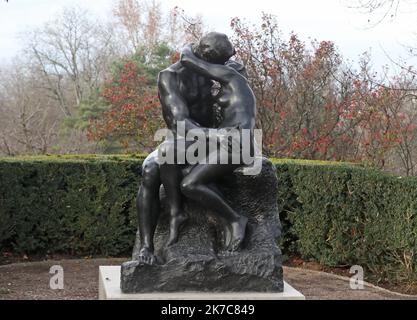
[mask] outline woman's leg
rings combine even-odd
[[[226,175],[234,171],[239,165],[234,165],[230,164],[225,165],[219,164],[200,164],[195,167],[192,170],[181,182],[181,190],[184,195],[196,201],[202,205],[216,212],[219,216],[230,224],[232,231],[231,239],[229,249],[233,250],[237,250],[244,239],[246,226],[247,222],[247,218],[239,214],[229,205],[221,194],[214,188],[210,187],[210,184],[215,182]]]

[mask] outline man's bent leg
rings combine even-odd
[[[158,220],[160,207],[159,196],[159,189],[161,184],[159,166],[157,159],[157,151],[153,151],[145,160],[142,167],[142,178],[137,197],[137,204],[138,218],[141,247],[139,255],[139,261],[144,263],[151,264],[155,263],[154,248],[154,244],[153,239]]]

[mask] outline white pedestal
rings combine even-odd
[[[120,266],[99,266],[99,300],[305,300],[305,296],[288,284],[289,283],[284,282],[284,292],[280,293],[276,293],[244,292],[207,293],[205,292],[177,292],[167,293],[163,292],[159,293],[146,293],[126,294],[121,292],[120,285]]]

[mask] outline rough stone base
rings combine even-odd
[[[218,292],[214,293],[194,292],[169,292],[139,293],[129,294],[123,293],[120,288],[120,266],[99,266],[99,300],[305,300],[305,296],[288,284],[289,283],[284,282],[284,288],[283,292],[269,292],[265,293],[259,292]]]
[[[155,235],[155,252],[160,263],[152,266],[140,264],[137,260],[140,246],[140,242],[138,234],[133,252],[132,260],[124,263],[121,268],[121,289],[125,293],[173,292],[180,291],[219,292],[283,292],[282,258],[280,249],[277,244],[281,231],[277,203],[277,180],[275,167],[269,160],[262,158],[262,172],[257,175],[243,175],[241,168],[226,177],[216,185],[235,210],[249,219],[245,241],[242,249],[232,254],[224,251],[223,245],[223,226],[217,219],[215,214],[192,202],[186,203],[185,209],[189,216],[189,220],[181,231],[178,243],[166,248],[169,229],[168,215],[163,208]]]

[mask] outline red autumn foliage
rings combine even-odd
[[[102,95],[106,102],[111,106],[110,110],[106,112],[98,119],[91,120],[87,134],[89,139],[99,141],[118,141],[126,151],[136,151],[140,150],[149,151],[153,149],[156,145],[153,139],[155,131],[162,126],[161,113],[156,88],[150,84],[148,80],[143,74],[137,64],[133,62],[128,62],[123,67],[119,75],[114,77],[110,81],[106,83],[102,91]]]
[[[258,106],[258,126],[263,132],[263,152],[269,156],[328,160],[365,161],[384,168],[388,155],[397,152],[408,154],[407,175],[413,166],[410,150],[412,137],[417,135],[416,126],[411,124],[417,119],[404,109],[409,110],[403,91],[374,84],[369,73],[369,61],[363,60],[359,74],[352,73],[344,64],[333,43],[329,41],[313,41],[308,46],[293,33],[288,40],[283,39],[274,17],[265,13],[260,27],[251,26],[238,18],[232,19],[231,26],[234,31],[234,42],[237,52],[237,56],[246,66],[250,83],[257,98]]]

